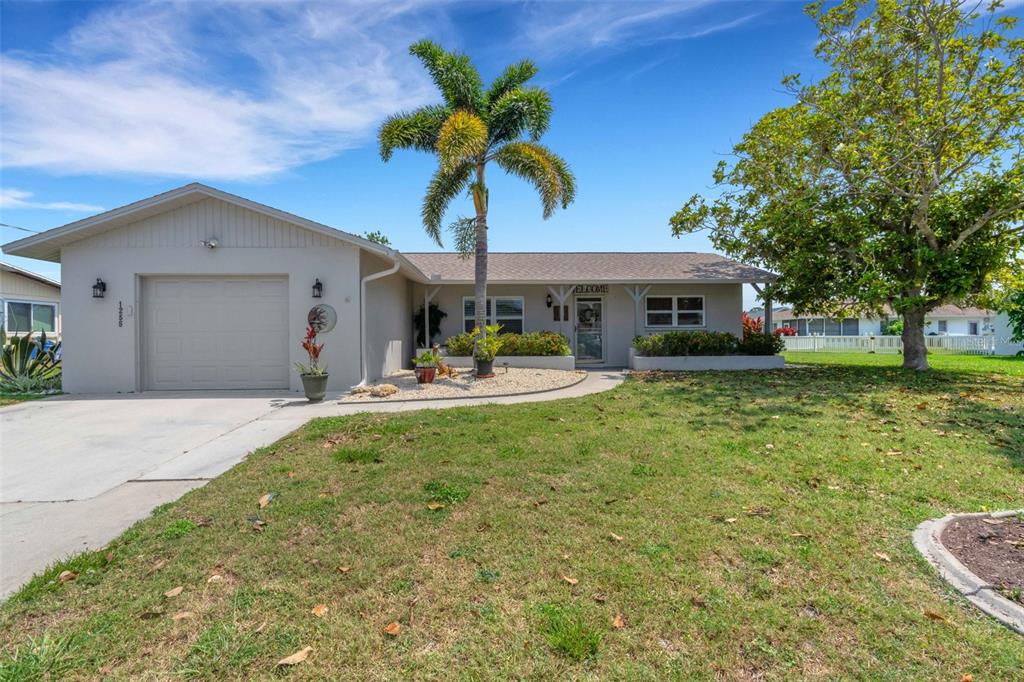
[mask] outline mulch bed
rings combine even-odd
[[[1024,603],[1024,527],[1024,521],[1019,516],[996,519],[985,516],[959,518],[948,525],[943,532],[941,542],[955,557],[983,581],[998,588],[1003,595],[1020,603]]]

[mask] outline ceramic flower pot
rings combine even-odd
[[[476,359],[476,376],[479,378],[490,378],[494,377],[493,368],[493,360],[486,360]]]
[[[328,378],[328,374],[320,374],[316,375],[308,374],[301,374],[301,378],[303,385],[305,395],[310,402],[318,402],[323,400],[325,396],[327,388]]]
[[[437,368],[435,367],[415,367],[415,373],[416,379],[418,384],[429,384],[434,382],[436,376]]]

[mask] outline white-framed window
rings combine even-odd
[[[8,333],[23,333],[44,331],[48,333],[56,333],[56,317],[57,305],[50,303],[40,303],[25,301],[14,301],[10,300],[6,302],[4,320],[4,327]]]
[[[979,335],[979,322],[968,322],[968,331],[969,335]]]
[[[948,329],[948,320],[939,320],[937,323],[937,329],[939,333],[947,333]]]
[[[704,296],[647,296],[645,300],[645,321],[647,327],[704,327],[705,321]]]
[[[522,333],[524,329],[525,313],[523,296],[494,296],[487,298],[486,313],[487,325],[498,324],[502,325],[501,333]],[[464,331],[470,332],[475,327],[475,298],[467,295],[463,300],[463,323]]]

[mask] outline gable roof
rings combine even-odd
[[[52,286],[59,290],[62,284],[58,281],[37,273],[21,268],[5,262],[0,262],[0,270],[13,273],[36,281],[45,285]]]
[[[4,253],[43,260],[59,262],[61,247],[130,223],[208,198],[213,198],[334,238],[350,243],[360,248],[379,255],[398,258],[405,266],[405,270],[415,279],[423,279],[422,275],[394,250],[353,234],[199,183],[190,184],[114,209],[3,245]]]
[[[557,284],[586,282],[685,283],[740,283],[773,281],[777,276],[767,271],[740,263],[712,253],[682,252],[492,252],[488,254],[488,282]],[[433,281],[461,283],[474,281],[474,261],[458,253],[407,253],[406,257]]]

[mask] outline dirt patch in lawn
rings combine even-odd
[[[985,582],[996,586],[1006,597],[1024,604],[1024,522],[1020,517],[994,518],[984,516],[959,518],[948,525],[943,532],[941,540],[944,546],[962,563]]]

